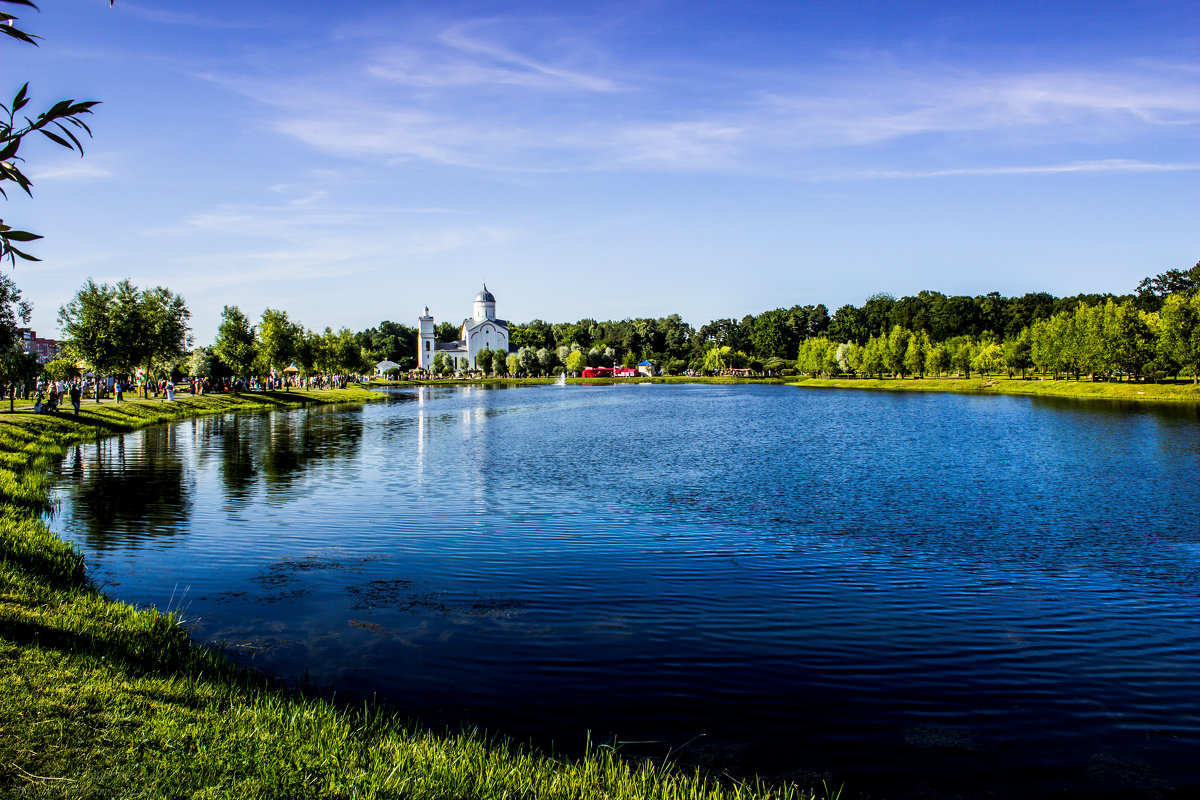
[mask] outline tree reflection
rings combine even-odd
[[[175,428],[165,426],[147,429],[131,436],[121,436],[74,448],[69,457],[69,472],[77,481],[73,495],[74,513],[70,524],[80,526],[87,546],[96,549],[143,545],[155,538],[175,535],[185,528],[191,512],[191,487],[183,457],[177,446]],[[93,447],[94,453],[84,453]]]
[[[230,506],[244,506],[260,487],[269,493],[285,490],[319,463],[344,461],[353,458],[359,450],[363,431],[362,415],[333,407],[320,407],[294,413],[274,413],[258,417],[235,417],[222,420],[222,425],[211,432],[220,439],[220,474]]]

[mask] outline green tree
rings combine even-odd
[[[936,376],[940,376],[948,370],[950,366],[950,356],[945,346],[941,344],[936,344],[931,347],[926,360],[926,370]]]
[[[565,362],[566,369],[573,374],[579,375],[586,364],[585,356],[582,350],[576,349],[570,351]]]
[[[1004,345],[1004,361],[1011,375],[1014,370],[1020,370],[1022,379],[1025,377],[1026,370],[1033,366],[1032,351],[1032,337],[1030,328],[1026,327],[1015,337],[1006,341]]]
[[[1193,383],[1200,383],[1200,292],[1191,295],[1173,294],[1167,297],[1160,312],[1160,342],[1164,356],[1190,371],[1193,378]]]
[[[501,376],[507,373],[508,355],[506,350],[500,348],[492,349],[491,369],[494,375]]]
[[[8,352],[11,348],[16,347],[21,343],[18,334],[18,324],[28,326],[32,309],[29,303],[22,299],[20,291],[13,280],[5,274],[0,274],[0,353]]]
[[[537,351],[531,347],[520,347],[516,355],[519,361],[519,370],[529,376],[536,374],[538,367]]]
[[[193,350],[187,365],[187,374],[192,377],[212,377],[216,370],[217,356],[211,347],[201,347]]]
[[[537,352],[537,366],[543,375],[549,375],[555,366],[557,366],[557,359],[554,351],[547,348],[540,348]]]
[[[971,362],[976,372],[989,376],[1003,368],[1004,364],[1004,351],[1002,346],[993,342],[983,342],[979,347],[973,357]]]
[[[366,358],[362,348],[353,332],[346,328],[341,328],[334,334],[327,327],[326,332],[326,346],[329,350],[333,371],[342,375],[347,376],[364,372],[368,367]]]
[[[43,372],[50,381],[66,381],[78,376],[78,371],[75,366],[75,361],[69,358],[59,358],[46,363],[43,368]]]
[[[488,348],[483,348],[476,352],[474,368],[485,373],[490,372],[492,350]]]
[[[1126,373],[1130,377],[1141,375],[1143,365],[1153,361],[1155,354],[1155,338],[1148,314],[1140,310],[1131,299],[1117,304],[1110,300],[1107,305],[1105,317],[1105,337],[1108,353],[1113,365]]]
[[[231,370],[235,378],[247,378],[256,358],[256,343],[255,330],[244,313],[237,306],[227,306],[223,308],[222,321],[218,329],[218,335],[212,350]]]
[[[866,318],[861,310],[852,305],[844,305],[835,312],[828,325],[828,335],[833,339],[853,343],[862,347],[872,335],[867,326]]]
[[[22,113],[30,101],[27,82],[18,89],[10,104],[0,104],[0,196],[7,198],[4,182],[15,183],[26,195],[31,195],[32,183],[19,166],[23,161],[20,150],[27,136],[38,133],[58,145],[83,154],[80,136],[91,136],[91,132],[83,119],[98,102],[92,101],[61,100],[32,119]],[[39,235],[15,229],[0,220],[0,259],[6,258],[14,265],[17,257],[34,262],[39,259],[15,247],[14,243],[24,243],[41,239]],[[17,16],[0,10],[0,33],[22,42],[35,45],[37,37],[15,26]],[[9,6],[18,5],[36,9],[35,4],[29,0],[0,0]],[[20,113],[23,123],[16,119]]]
[[[164,287],[158,286],[140,293],[138,302],[140,318],[137,322],[144,333],[144,345],[145,351],[139,364],[146,367],[148,372],[158,371],[169,375],[179,367],[187,356],[191,341],[189,322],[190,312],[181,296],[175,294]]]
[[[263,374],[275,373],[281,375],[281,370],[287,366],[295,356],[301,332],[300,327],[291,321],[285,311],[268,308],[263,311],[257,330],[257,360]],[[356,339],[354,345],[355,350],[361,352],[361,348]]]
[[[520,371],[520,360],[517,355],[517,354],[513,353],[508,355],[505,361],[507,375],[514,376]]]
[[[19,385],[23,387],[25,395],[27,396],[41,369],[35,354],[24,352],[19,343],[15,341],[5,349],[0,351],[0,378],[7,390],[10,401],[10,413],[13,409],[15,396]]]
[[[910,374],[917,374],[923,378],[925,374],[927,357],[930,349],[930,341],[927,333],[923,330],[911,334],[908,340],[903,360],[904,369]]]
[[[306,328],[301,330],[298,337],[295,360],[302,375],[309,376],[318,372],[317,366],[322,360],[322,353],[324,346],[324,338],[312,330]]]
[[[710,373],[717,372],[726,369],[729,365],[733,351],[731,346],[727,345],[719,345],[715,343],[711,343],[705,351],[702,366],[703,370]]]
[[[59,309],[58,319],[65,341],[64,347],[71,356],[85,360],[96,375],[97,403],[99,399],[100,376],[114,373],[125,365],[126,342],[120,324],[123,320],[122,309],[118,308],[118,288],[104,284],[97,285],[90,277],[73,299]]]
[[[871,336],[867,341],[862,352],[862,371],[869,376],[878,374],[881,378],[885,365],[885,353],[887,345],[887,336]]]
[[[431,366],[433,374],[438,375],[444,375],[448,370],[444,352],[439,351],[435,353]]]
[[[884,359],[886,368],[902,380],[906,373],[905,358],[908,348],[908,343],[912,333],[897,324],[893,326],[887,337],[884,353]]]
[[[957,370],[966,378],[970,378],[974,357],[977,347],[970,337],[964,335],[955,337],[946,343],[947,350],[950,356],[951,366]]]

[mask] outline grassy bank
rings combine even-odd
[[[652,383],[659,384],[710,384],[717,385],[754,383],[787,384],[796,378],[767,378],[722,376],[710,377],[658,376],[629,378],[624,377],[568,378],[567,385],[596,385]],[[539,385],[549,385],[557,383],[557,378],[472,378],[470,379],[451,379],[420,381],[373,381],[372,386],[401,387],[432,386],[483,385],[506,386]]]
[[[810,378],[792,381],[793,385],[809,388],[843,388],[911,392],[944,392],[978,394],[1003,394],[1061,398],[1094,399],[1134,402],[1200,404],[1200,388],[1189,382],[1155,384],[1130,382],[1101,382],[1065,380],[1028,380],[978,376],[971,378],[930,378],[882,379],[850,378]]]
[[[727,783],[648,762],[628,763],[608,748],[594,748],[582,759],[562,760],[475,735],[428,732],[372,707],[351,707],[289,691],[260,674],[234,667],[216,653],[193,644],[177,616],[111,602],[89,583],[81,556],[47,529],[41,518],[48,505],[47,472],[66,444],[193,415],[364,399],[370,393],[349,390],[187,398],[170,404],[151,401],[85,403],[81,415],[0,414],[0,796],[94,798],[616,798],[808,798],[807,790]]]

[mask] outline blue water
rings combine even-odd
[[[618,740],[629,755],[664,755],[717,772],[836,784],[875,797],[1183,796],[1200,792],[1195,754],[1200,743],[1200,426],[1196,411],[993,397],[808,390],[777,386],[642,386],[399,389],[377,404],[190,421],[81,446],[66,453],[57,485],[61,506],[51,525],[84,548],[93,574],[115,598],[181,611],[201,640],[223,643],[236,659],[349,696],[374,695],[433,724],[469,724],[571,752],[586,740]]]

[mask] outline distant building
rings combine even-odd
[[[60,357],[62,350],[62,344],[57,340],[37,337],[36,332],[29,328],[18,328],[18,334],[20,338],[23,352],[34,354],[41,365]]]
[[[434,320],[426,306],[424,316],[418,318],[417,366],[421,369],[431,370],[436,353],[441,352],[455,370],[464,370],[474,368],[476,354],[482,349],[510,351],[509,325],[505,320],[497,319],[495,313],[496,299],[484,286],[474,299],[472,317],[464,320],[460,329],[460,339],[454,342],[444,343],[435,341]]]

